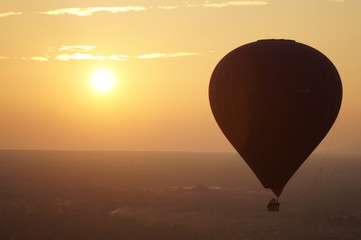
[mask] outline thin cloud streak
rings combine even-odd
[[[38,61],[43,62],[50,60],[49,59],[45,57],[37,56],[33,57],[30,57],[30,60]]]
[[[263,6],[268,4],[268,2],[266,1],[260,1],[257,0],[253,1],[232,1],[217,3],[207,3],[203,4],[204,7],[208,7],[219,8],[233,6]]]
[[[3,12],[5,13],[0,13],[0,18],[4,18],[10,16],[20,15],[23,13],[21,12]]]
[[[49,61],[50,60],[46,57],[40,56],[35,56],[33,57],[14,57],[13,59],[29,60],[43,62]]]
[[[86,53],[82,53],[66,54],[57,55],[54,59],[64,61],[77,60],[104,60],[123,61],[132,58],[140,59],[144,59],[165,58],[172,58],[177,57],[192,56],[199,55],[199,53],[193,52],[178,52],[176,53],[154,53],[142,55],[134,57],[132,57],[125,55],[114,55],[106,56],[94,55]]]
[[[108,60],[123,61],[128,58],[129,58],[129,56],[123,55],[110,55],[112,56],[108,56],[107,59]]]
[[[182,57],[185,56],[194,56],[199,54],[200,53],[192,52],[178,52],[176,53],[154,53],[138,56],[135,58],[140,59],[146,59],[163,58]]]
[[[65,61],[74,60],[106,60],[123,61],[127,58],[129,58],[129,56],[124,55],[120,55],[102,56],[89,54],[83,53],[75,53],[73,54],[64,54],[58,55],[54,58],[57,60]]]
[[[126,6],[124,7],[104,7],[84,8],[67,8],[48,11],[43,12],[39,12],[42,14],[51,15],[63,15],[67,14],[79,16],[91,16],[95,13],[102,12],[117,13],[121,13],[133,11],[142,11],[147,9],[145,7],[137,6]]]
[[[191,56],[199,55],[199,52],[185,52],[163,53],[159,52],[135,56],[131,56],[122,54],[104,55],[94,53],[97,47],[89,45],[62,45],[59,47],[54,47],[48,48],[47,52],[42,56],[25,57],[13,58],[15,59],[30,60],[43,62],[53,60],[65,61],[76,60],[90,60],[103,61],[107,60],[114,61],[123,61],[131,59],[146,59],[167,58],[171,58]],[[5,56],[0,56],[0,59],[9,59],[9,57]]]
[[[149,6],[150,7],[142,6],[133,6],[111,7],[100,7],[78,8],[66,8],[47,11],[39,12],[40,14],[51,15],[66,15],[87,16],[91,16],[95,14],[100,12],[115,13],[134,12],[143,11],[156,8],[156,9],[169,10],[180,8],[180,5],[166,5],[162,6],[153,6],[155,7]],[[212,3],[208,2],[201,4],[185,4],[184,7],[210,7],[217,8],[235,6],[263,6],[268,4],[268,1],[258,0],[240,0],[236,1],[216,2]]]
[[[164,9],[169,10],[178,8],[180,7],[176,5],[174,6],[159,6],[156,8],[160,9]]]
[[[132,57],[125,55],[113,55],[105,56],[89,54],[89,53],[76,52],[72,54],[60,54],[53,57],[36,56],[32,57],[22,57],[16,59],[29,60],[44,62],[49,61],[52,59],[61,61],[80,60],[92,60],[103,61],[107,60],[114,61],[124,61],[131,58],[140,59],[145,59],[168,58],[174,58],[178,57],[195,56],[200,54],[196,52],[188,52],[166,53],[154,53],[137,56]],[[11,59],[8,57],[4,56],[0,56],[0,60]]]
[[[60,51],[72,51],[70,52],[79,51],[84,51],[84,52],[93,50],[97,47],[95,46],[79,45],[72,46],[70,45],[63,45],[57,50]]]

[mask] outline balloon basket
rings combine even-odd
[[[274,198],[270,200],[267,206],[268,211],[273,212],[277,212],[279,211],[280,203],[279,204],[278,199],[274,199]]]

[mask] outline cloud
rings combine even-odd
[[[142,11],[150,9],[159,9],[170,10],[175,9],[181,7],[178,5],[167,5],[163,6],[133,6],[111,7],[99,7],[77,8],[65,8],[47,11],[38,12],[41,14],[50,15],[66,15],[87,16],[91,16],[96,13],[103,12],[112,13],[135,12]],[[269,1],[261,0],[235,0],[237,1],[214,2],[206,1],[202,4],[191,4],[187,3],[183,6],[188,7],[209,7],[218,8],[232,6],[260,6],[267,5]],[[329,0],[332,1],[343,1],[341,0]]]
[[[70,52],[79,51],[84,51],[84,52],[93,50],[97,47],[95,46],[79,45],[72,46],[70,45],[63,45],[57,50],[60,51],[72,51]]]
[[[107,59],[109,60],[113,60],[122,61],[128,58],[129,58],[129,56],[123,55],[110,55],[112,56],[108,56]]]
[[[156,8],[161,9],[167,9],[165,10],[175,9],[179,7],[180,6],[174,5],[176,6],[159,6]]]
[[[29,60],[44,62],[50,60],[46,57],[39,56],[36,56],[32,57],[14,57],[13,59]]]
[[[56,54],[55,59],[63,61],[76,60],[104,60],[108,58],[104,56],[98,56],[91,54],[87,53],[96,50],[96,46],[86,45],[62,45],[59,47],[53,48],[48,48],[47,53],[53,55],[54,53]]]
[[[150,54],[149,54],[138,56],[135,58],[143,59],[158,58],[166,57],[166,54],[164,53],[152,53]]]
[[[127,59],[130,59],[132,57],[125,55],[113,55],[107,56],[95,55],[86,53],[82,53],[76,52],[78,53],[70,54],[61,54],[56,56],[55,59],[58,60],[64,61],[77,60],[108,60],[119,61],[123,61]],[[164,58],[171,58],[176,57],[191,56],[198,55],[198,53],[194,52],[179,52],[175,53],[154,53],[142,55],[134,57],[132,58],[141,59],[145,59]]]
[[[45,62],[43,61],[48,61],[48,58],[39,56],[34,56],[36,57],[30,57],[31,60]]]
[[[245,1],[240,0],[242,1],[232,1],[216,3],[206,3],[202,5],[205,7],[211,7],[218,8],[232,6],[261,6],[266,5],[269,3],[266,1],[255,0],[253,1]]]
[[[162,58],[181,57],[184,56],[191,56],[198,55],[198,53],[194,52],[179,52],[175,53],[154,53],[143,55],[137,56],[136,58],[141,59],[145,59]]]
[[[5,13],[0,13],[0,18],[8,17],[9,16],[20,15],[23,13],[19,12],[3,12]]]
[[[48,11],[43,12],[39,12],[42,14],[51,15],[62,15],[67,14],[79,16],[90,16],[94,14],[95,13],[101,12],[120,13],[134,11],[142,11],[146,9],[145,7],[137,6],[127,6],[123,7],[103,7],[83,8],[67,8]]]
[[[98,52],[96,46],[88,45],[62,45],[59,47],[54,47],[48,48],[43,56],[23,57],[13,58],[17,59],[39,61],[43,62],[53,60],[65,61],[76,60],[88,60],[105,61],[105,60],[112,61],[123,61],[129,59],[145,59],[166,58],[170,58],[200,55],[196,52],[185,52],[163,53],[153,53],[136,56],[131,56],[120,54],[104,55]],[[4,56],[0,56],[0,59],[9,59],[9,57]]]
[[[163,6],[149,7],[142,6],[138,6],[104,7],[99,7],[77,8],[65,8],[46,11],[39,12],[39,14],[52,15],[66,15],[87,16],[91,16],[97,13],[101,12],[114,13],[135,12],[142,11],[155,8],[159,9],[170,10],[175,9],[181,7],[178,5],[167,5]],[[259,0],[235,0],[237,1],[215,2],[206,1],[202,4],[191,4],[188,3],[183,6],[190,7],[209,7],[218,8],[232,6],[260,6],[267,5],[269,1]],[[17,15],[21,15],[23,12],[4,12],[0,14],[0,18]],[[327,0],[333,2],[344,2],[344,0]]]
[[[59,60],[63,61],[76,60],[105,60],[106,57],[102,56],[95,56],[91,54],[81,53],[75,53],[73,54],[63,54],[56,56],[56,59]]]
[[[64,54],[58,55],[54,58],[57,60],[65,61],[74,60],[109,60],[122,61],[129,57],[130,56],[122,55],[117,55],[105,56],[95,55],[84,53],[76,53],[72,54]]]
[[[194,56],[200,54],[196,52],[187,52],[165,53],[154,53],[137,56],[132,57],[127,55],[111,55],[107,56],[97,55],[81,52],[71,53],[59,54],[52,57],[47,56],[21,57],[17,59],[30,60],[44,62],[53,59],[61,61],[80,60],[95,60],[102,61],[106,60],[115,61],[124,61],[128,59],[134,58],[139,59],[144,59],[167,58],[173,58],[177,57]],[[4,56],[0,56],[0,60],[3,59],[9,59],[9,57]]]

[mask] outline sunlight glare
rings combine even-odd
[[[91,83],[92,83],[93,88],[97,90],[97,91],[104,92],[108,91],[112,89],[114,85],[114,78],[112,74],[108,71],[104,70],[99,70],[101,71],[97,71],[93,74]]]

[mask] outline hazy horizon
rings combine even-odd
[[[359,206],[361,194],[360,158],[347,157],[341,158],[333,157],[311,156],[310,161],[306,161],[288,183],[280,199],[281,204],[279,212],[267,212],[266,205],[274,195],[269,189],[264,189],[259,181],[245,163],[235,154],[196,153],[98,152],[0,151],[0,223],[0,239],[48,240],[53,239],[140,239],[220,239],[224,240],[241,239],[275,239],[279,240],[294,239],[298,240],[339,239],[358,240],[360,235],[361,211]]]
[[[204,153],[225,154],[232,154],[237,156],[241,159],[243,158],[242,157],[236,150],[232,151],[188,151],[166,150],[162,151],[156,150],[103,150],[81,149],[74,149],[76,150],[70,149],[66,150],[60,149],[15,149],[8,148],[10,149],[0,149],[0,153],[2,151],[20,151],[27,152],[25,151],[54,152],[121,152],[131,152],[138,153],[136,152],[151,153],[191,153],[200,154]],[[341,153],[313,152],[307,159],[312,157],[313,156],[322,156],[328,158],[326,157],[337,156],[361,156],[361,154],[355,153]]]

